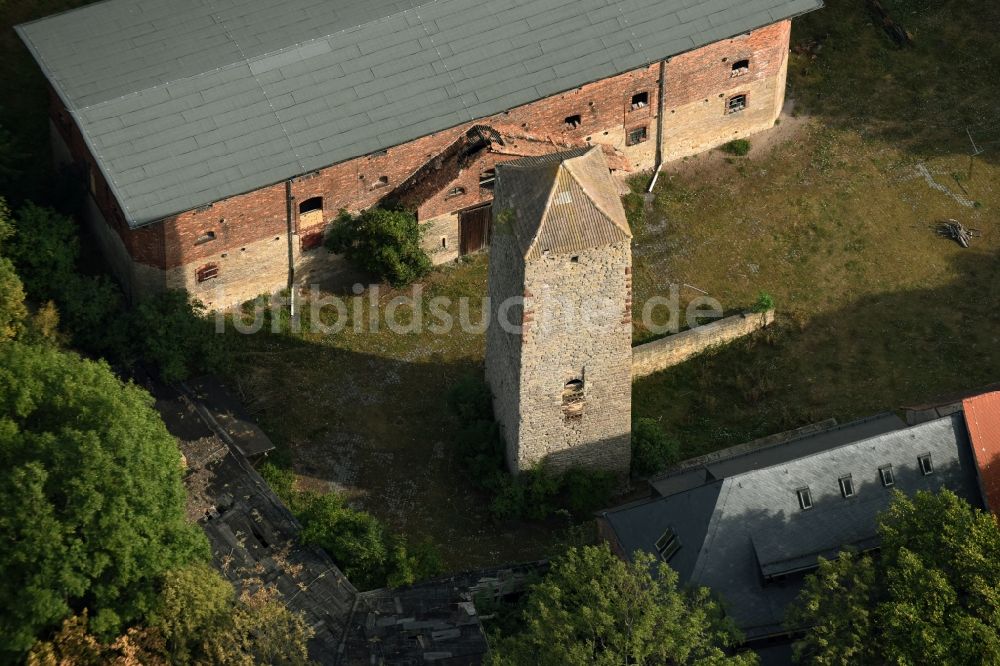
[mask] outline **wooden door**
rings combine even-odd
[[[477,252],[488,246],[491,220],[491,204],[481,207],[465,211],[459,212],[460,240],[460,254],[465,255]]]

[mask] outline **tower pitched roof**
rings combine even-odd
[[[524,257],[530,261],[546,254],[567,254],[631,239],[632,235],[617,189],[602,151],[595,146],[537,157],[526,158],[498,165],[494,208],[496,223],[494,233],[512,233]]]

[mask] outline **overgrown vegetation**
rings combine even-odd
[[[722,151],[731,155],[742,157],[748,155],[751,148],[751,144],[749,140],[745,139],[735,139],[725,144],[721,147]]]
[[[551,471],[543,465],[511,477],[506,468],[505,445],[498,426],[493,419],[490,391],[483,381],[473,376],[468,376],[456,383],[448,397],[448,403],[459,424],[455,437],[456,453],[476,485],[491,495],[490,512],[496,520],[543,520],[560,510],[568,510],[579,517],[608,504],[617,486],[615,474],[580,468],[572,468],[560,474]]]
[[[680,446],[678,441],[668,436],[656,420],[649,418],[638,418],[633,422],[631,443],[632,449],[632,475],[639,477],[649,476],[663,470],[671,464],[679,461]]]
[[[387,586],[394,587],[411,584],[440,574],[443,568],[439,553],[431,541],[427,540],[411,546],[404,537],[393,534],[371,514],[351,509],[340,495],[334,492],[324,494],[296,489],[294,474],[267,462],[260,471],[271,487],[287,505],[303,526],[301,538],[304,543],[318,546],[327,551],[356,587],[364,590]]]
[[[494,648],[487,661],[493,666],[535,664],[539,666],[649,664],[728,664],[749,666],[758,662],[753,652],[740,652],[730,656],[730,649],[738,643],[739,634],[705,588],[686,591],[679,590],[677,573],[648,554],[638,553],[633,562],[625,563],[604,546],[573,548],[552,562],[550,573],[530,589],[518,622],[510,624],[520,629],[512,633],[494,636]]]
[[[973,507],[947,489],[937,494],[922,492],[911,498],[896,491],[891,507],[879,519],[881,542],[878,557],[843,552],[836,560],[820,560],[819,570],[808,577],[796,606],[789,610],[789,625],[795,628],[810,627],[795,648],[797,662],[813,664],[884,664],[921,663],[974,665],[1000,662],[1000,623],[996,620],[1000,605],[1000,530],[993,515]]]
[[[386,206],[369,208],[358,215],[352,215],[346,211],[341,211],[328,233],[325,243],[330,252],[341,254],[361,268],[396,287],[408,285],[429,273],[433,264],[421,245],[421,229],[414,214],[399,207]]]
[[[761,291],[758,295],[757,299],[754,304],[752,311],[758,313],[763,313],[774,309],[775,305],[774,299],[767,291]]]

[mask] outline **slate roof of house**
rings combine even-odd
[[[524,257],[531,261],[548,253],[564,254],[612,244],[632,237],[623,206],[602,150],[596,146],[542,156],[530,157],[497,165],[497,179],[494,202],[495,234],[512,232]]]
[[[980,486],[989,509],[1000,516],[1000,390],[966,399],[963,403],[965,417],[976,461]]]
[[[136,226],[481,118],[818,8],[823,0],[370,0],[107,0],[16,27],[18,32],[80,128],[131,226]]]
[[[881,485],[879,467],[892,465],[896,488],[906,493],[947,487],[976,505],[982,504],[976,485],[975,469],[963,418],[959,414],[909,428],[898,429],[817,451],[804,447],[801,456],[763,468],[754,468],[664,497],[603,514],[626,554],[642,550],[656,553],[655,543],[667,529],[673,529],[682,546],[670,562],[684,582],[709,587],[723,599],[729,614],[750,640],[782,632],[784,611],[800,590],[801,578],[794,576],[765,584],[762,578],[787,576],[814,567],[818,556],[831,557],[847,545],[864,550],[877,546],[876,516],[890,505],[891,491]],[[852,498],[842,497],[838,478],[851,475],[857,493]],[[814,507],[805,511],[799,508],[796,490],[808,486]],[[920,473],[917,458],[925,454],[931,454],[935,472],[926,476]]]

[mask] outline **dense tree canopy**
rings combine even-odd
[[[677,664],[756,664],[756,655],[749,652],[727,657],[725,649],[737,641],[735,629],[722,618],[721,610],[705,589],[684,592],[677,588],[677,574],[665,564],[656,565],[652,556],[640,555],[631,563],[622,562],[605,546],[570,549],[564,556],[553,561],[551,570],[542,581],[531,589],[522,616],[522,631],[500,640],[491,656],[494,666],[532,664],[543,666]]]
[[[919,493],[913,498],[897,493],[890,509],[880,518],[881,549],[878,558],[844,553],[834,561],[821,561],[819,570],[809,577],[798,602],[789,615],[790,627],[812,627],[795,647],[799,662],[822,665],[927,663],[940,664],[967,664],[1000,663],[1000,530],[994,517],[973,507],[946,489],[939,494]]]
[[[152,407],[150,395],[135,386],[122,384],[105,365],[48,347],[30,346],[15,341],[0,344],[0,500],[5,508],[0,519],[0,621],[0,648],[17,654],[29,648],[38,634],[72,613],[89,609],[91,627],[98,635],[112,635],[153,608],[156,601],[155,581],[166,571],[206,554],[206,542],[198,529],[185,521],[180,457],[175,442]]]

